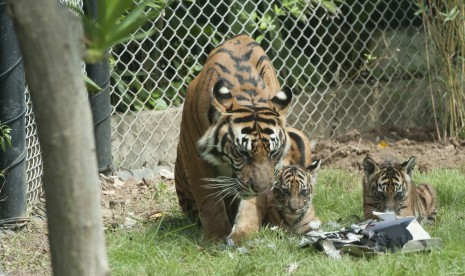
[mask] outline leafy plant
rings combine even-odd
[[[0,147],[3,152],[6,152],[6,148],[7,146],[12,147],[11,138],[10,131],[11,133],[11,128],[5,124],[4,124],[0,122]]]
[[[168,2],[164,0],[142,0],[137,3],[133,0],[98,0],[96,3],[96,14],[94,15],[87,13],[74,6],[70,7],[81,16],[86,36],[86,42],[87,46],[85,60],[89,63],[94,63],[104,58],[108,49],[117,44],[123,43],[133,39],[137,40],[146,37],[154,32],[154,29],[148,32],[134,34],[139,28],[151,20],[157,17],[166,6]],[[86,6],[91,7],[89,0],[85,0]]]
[[[10,136],[11,129],[9,126],[0,122],[0,147],[3,152],[7,152],[6,151],[7,146],[11,147],[12,146],[11,139],[11,134]],[[0,177],[3,177],[5,172],[4,170],[0,171]],[[1,192],[1,188],[0,186],[0,190]],[[1,198],[0,201],[2,200]]]
[[[89,7],[93,7],[89,0],[84,0],[88,11],[87,13],[76,6],[70,5],[68,6],[81,17],[86,37],[86,51],[84,59],[87,63],[94,63],[105,58],[109,49],[116,45],[133,40],[138,40],[149,36],[157,30],[153,29],[142,32],[138,32],[140,28],[158,16],[167,5],[169,0],[143,0],[139,1],[129,0],[97,0],[95,6],[95,14],[90,11]],[[99,92],[102,89],[86,75],[84,78],[88,92],[92,94]]]

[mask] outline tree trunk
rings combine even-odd
[[[56,0],[10,0],[9,3],[23,56],[27,81],[35,111],[40,142],[43,153],[44,167],[44,185],[48,218],[49,240],[50,244],[53,270],[55,275],[103,275],[110,274],[105,250],[103,226],[100,211],[100,190],[91,113],[80,67],[83,36],[79,20],[75,18]]]

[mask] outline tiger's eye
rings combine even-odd
[[[385,195],[384,192],[379,191],[375,191],[373,194],[374,198],[379,200],[387,198],[386,197]]]
[[[303,196],[307,196],[308,194],[308,190],[306,189],[301,189],[300,191],[300,195]]]
[[[284,195],[290,195],[290,192],[288,188],[287,187],[283,187],[279,189]]]
[[[398,200],[399,200],[403,199],[404,195],[403,191],[398,191],[395,196],[395,199]]]

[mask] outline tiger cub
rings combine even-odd
[[[311,163],[311,156],[310,143],[307,137],[301,132],[288,126],[287,130],[291,141],[291,147],[283,161],[283,168],[277,172],[276,182],[273,191],[269,197],[269,210],[263,223],[281,227],[288,232],[296,234],[304,234],[313,229],[318,229],[321,223],[316,216],[312,200],[315,189],[317,174],[321,164],[321,159]]]
[[[435,220],[436,210],[436,194],[434,188],[428,184],[415,185],[412,180],[412,172],[416,163],[416,159],[413,155],[407,161],[400,163],[391,160],[379,164],[369,157],[365,157],[362,163],[364,168],[365,174],[363,180],[363,208],[365,220],[374,218],[373,211],[394,213],[399,216],[414,216],[419,221],[426,219],[431,222]]]

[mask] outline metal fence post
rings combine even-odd
[[[26,172],[26,139],[25,116],[26,112],[24,68],[22,62],[22,58],[13,26],[13,22],[7,13],[5,1],[0,1],[0,122],[9,126],[11,129],[12,146],[6,148],[5,153],[0,148],[0,171],[4,171],[4,176],[0,178],[0,225],[15,225],[27,216],[27,195]]]
[[[112,171],[111,132],[111,116],[112,110],[110,98],[110,73],[108,55],[105,59],[93,64],[86,64],[86,71],[89,78],[102,88],[102,91],[89,97],[93,117],[97,159],[98,163],[99,172],[107,174]],[[90,4],[90,6],[85,6],[83,10],[94,18],[97,11],[97,1],[93,0],[85,2]]]

